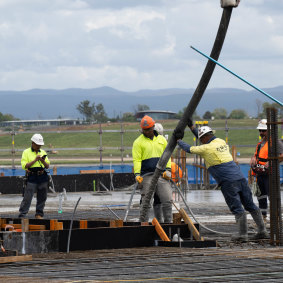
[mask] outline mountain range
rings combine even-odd
[[[122,91],[109,87],[105,86],[100,88],[86,89],[74,88],[61,90],[47,89],[34,89],[22,91],[0,91],[0,112],[3,114],[10,114],[20,119],[55,119],[59,117],[64,118],[81,118],[81,116],[75,107],[83,100],[89,100],[93,103],[97,104],[102,103],[106,112],[108,117],[116,117],[126,112],[134,112],[138,104],[148,105],[151,110],[162,110],[178,112],[187,106],[194,92],[194,89],[183,89],[177,88],[153,90],[147,89],[131,92]],[[273,103],[273,101],[258,91],[254,90],[247,91],[242,89],[230,88],[215,88],[213,89],[207,89],[203,96],[201,101],[197,108],[197,114],[201,116],[207,111],[213,112],[215,108],[225,108],[228,114],[235,109],[240,109],[244,110],[251,116],[256,116],[258,109],[258,102],[266,102]],[[278,101],[283,101],[283,86],[280,86],[263,90]]]

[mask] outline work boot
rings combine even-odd
[[[154,215],[156,219],[157,219],[159,223],[163,223],[164,222],[163,220],[162,209],[162,205],[160,204],[155,204],[157,205],[153,205]]]
[[[238,230],[239,229],[237,234],[232,235],[231,240],[233,241],[237,241],[244,242],[248,241],[248,232],[247,234],[248,228],[247,221],[247,217],[245,212],[244,212],[241,214],[235,215],[236,222],[238,226]]]
[[[250,238],[253,240],[265,239],[269,239],[270,237],[266,229],[262,215],[260,209],[259,209],[252,212],[251,211],[251,215],[257,226],[258,232],[257,230],[257,234]]]
[[[164,223],[171,223],[173,222],[172,207],[172,203],[170,202],[171,203],[166,203],[162,204],[162,207],[164,219]]]
[[[38,219],[42,219],[44,218],[40,215],[35,215],[35,218]]]

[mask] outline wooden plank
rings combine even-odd
[[[116,221],[115,219],[116,225],[116,227],[123,227],[123,220],[121,219],[117,219]]]
[[[50,220],[50,229],[51,231],[58,230],[63,230],[63,222],[57,222],[59,221],[55,219],[51,219],[53,220]]]
[[[182,216],[180,213],[173,213],[173,224],[181,224]]]
[[[193,221],[192,221],[183,208],[182,207],[179,211],[181,214],[183,218],[185,223],[188,224],[189,229],[191,232],[195,240],[199,240],[202,241],[204,240],[203,237],[200,236],[199,232],[194,225]]]
[[[28,232],[30,228],[29,225],[29,219],[25,218],[24,218],[22,219],[21,220],[21,227],[18,227],[20,233],[22,231],[24,232]]]
[[[87,221],[88,220],[80,220],[80,229],[87,229],[88,228]]]
[[[110,227],[123,227],[123,220],[121,219],[118,219],[114,220],[110,220]]]
[[[34,225],[30,224],[32,225],[28,225],[28,229],[25,229],[25,232],[39,230],[46,230],[46,226],[44,225],[38,225],[32,224]],[[6,224],[5,223],[4,228],[11,226],[15,227],[14,228],[14,230],[22,230],[22,224]]]
[[[102,169],[100,170],[80,170],[80,174],[91,174],[106,173],[114,173],[114,169]]]
[[[32,255],[24,255],[20,256],[14,256],[0,257],[0,264],[3,263],[19,262],[24,261],[31,261],[32,259]]]
[[[55,230],[63,230],[63,222],[56,222],[55,225]]]
[[[5,219],[0,218],[0,225],[2,229],[2,225],[6,224],[7,222],[7,220]]]
[[[50,221],[50,229],[51,231],[55,230],[55,223],[57,223],[57,220],[53,219],[51,220]]]
[[[165,232],[161,226],[156,218],[153,218],[152,223],[153,226],[154,224],[155,228],[155,229],[158,234],[163,241],[169,242],[170,240]]]

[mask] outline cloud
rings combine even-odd
[[[204,0],[122,0],[1,0],[0,38],[1,42],[0,55],[1,64],[0,69],[1,81],[0,90],[21,90],[35,88],[48,88],[61,89],[74,87],[85,88],[92,88],[106,85],[123,90],[137,90],[143,88],[159,89],[164,88],[195,88],[205,67],[207,60],[188,47],[192,45],[209,55],[215,38],[222,12],[218,1]],[[283,72],[282,68],[283,22],[281,1],[269,0],[243,1],[233,12],[225,43],[219,61],[234,71],[251,79],[262,88],[276,86],[282,83]],[[217,67],[209,87],[233,87],[250,88]]]

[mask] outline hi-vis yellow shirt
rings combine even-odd
[[[30,147],[23,151],[21,162],[21,165],[24,170],[27,170],[27,168],[25,168],[26,164],[32,161],[36,158],[37,155],[44,156],[42,155],[47,155],[45,151],[41,149],[40,149],[38,153],[37,153]],[[44,165],[39,161],[35,162],[30,168],[37,167],[41,168],[40,167],[44,168]],[[50,164],[50,162],[48,158],[48,156],[46,156],[45,161],[46,163]]]
[[[228,162],[233,161],[232,155],[230,154],[229,147],[225,142],[224,140],[217,138],[216,138],[207,144],[205,144],[198,146],[191,146],[190,149],[190,153],[197,154],[204,158],[207,169],[211,166],[213,166]]]
[[[157,164],[165,149],[167,145],[166,139],[161,135],[154,136],[153,140],[146,137],[142,134],[134,141],[133,145],[132,152],[134,167],[134,171],[135,175],[142,175],[150,172],[154,172]],[[171,161],[169,158],[166,168],[171,170]]]

